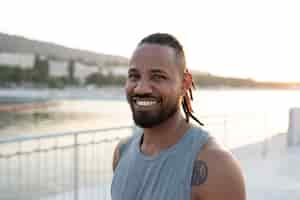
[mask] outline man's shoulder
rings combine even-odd
[[[113,155],[113,161],[112,165],[113,171],[114,171],[118,164],[119,160],[120,160],[122,151],[123,151],[124,145],[128,144],[128,142],[134,137],[132,136],[128,136],[126,137],[121,139],[117,144],[114,150]]]
[[[216,142],[216,139],[210,138],[203,148],[203,150],[198,154],[197,159],[194,163],[193,173],[192,177],[193,195],[193,200],[200,199],[206,200],[215,199],[230,199],[245,200],[245,195],[244,180],[241,169],[238,162],[234,157],[231,152],[226,149]]]
[[[220,164],[224,166],[227,163],[231,163],[238,164],[238,162],[234,157],[232,153],[227,149],[218,143],[215,139],[216,138],[209,138],[207,142],[204,146],[202,151],[198,153],[197,160],[202,160],[212,164],[216,167]]]

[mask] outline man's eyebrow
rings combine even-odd
[[[133,68],[130,68],[128,71],[128,73],[133,73],[137,72],[137,69]]]

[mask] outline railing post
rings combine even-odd
[[[299,124],[300,118],[300,107],[294,107],[290,109],[289,114],[289,124],[287,136],[287,143],[288,147],[290,147],[296,145],[300,145],[300,122]]]
[[[79,190],[78,192],[79,186],[78,178],[79,174],[79,157],[78,140],[78,135],[76,132],[74,135],[74,200],[78,200],[78,196]]]
[[[265,111],[264,116],[263,122],[264,120],[264,126],[263,124],[264,128],[263,127],[264,131],[262,134],[267,134],[265,135],[264,136],[264,140],[262,146],[263,144],[262,148],[262,150],[261,154],[263,159],[264,157],[264,160],[267,156],[269,152],[269,142],[270,138],[269,137],[269,133],[267,127],[267,114]]]
[[[227,130],[228,126],[227,128],[228,124],[228,115],[226,114],[224,114],[223,128],[224,130],[223,141],[224,147],[225,145],[227,148],[228,143],[227,145],[228,141],[228,131]]]
[[[18,176],[20,179],[21,180],[17,182],[19,182],[18,185],[18,197],[19,199],[21,195],[22,196],[22,172],[21,159],[21,155],[18,155],[17,160],[18,158],[18,164],[17,168],[18,170]],[[18,152],[21,153],[22,151],[22,142],[18,142]]]

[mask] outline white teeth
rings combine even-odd
[[[140,106],[151,106],[157,103],[155,102],[157,101],[136,101],[136,104]]]

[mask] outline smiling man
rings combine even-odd
[[[131,108],[134,121],[141,129],[141,134],[136,134],[118,144],[114,153],[113,164],[114,174],[111,189],[112,200],[226,200],[230,199],[239,200],[245,200],[245,189],[243,176],[237,161],[233,158],[232,154],[220,145],[205,131],[200,127],[201,123],[192,113],[191,101],[192,97],[192,76],[186,68],[184,52],[182,47],[176,38],[169,34],[157,33],[145,37],[138,45],[131,58],[126,87],[127,100]],[[191,124],[190,118],[194,119],[199,125]]]

